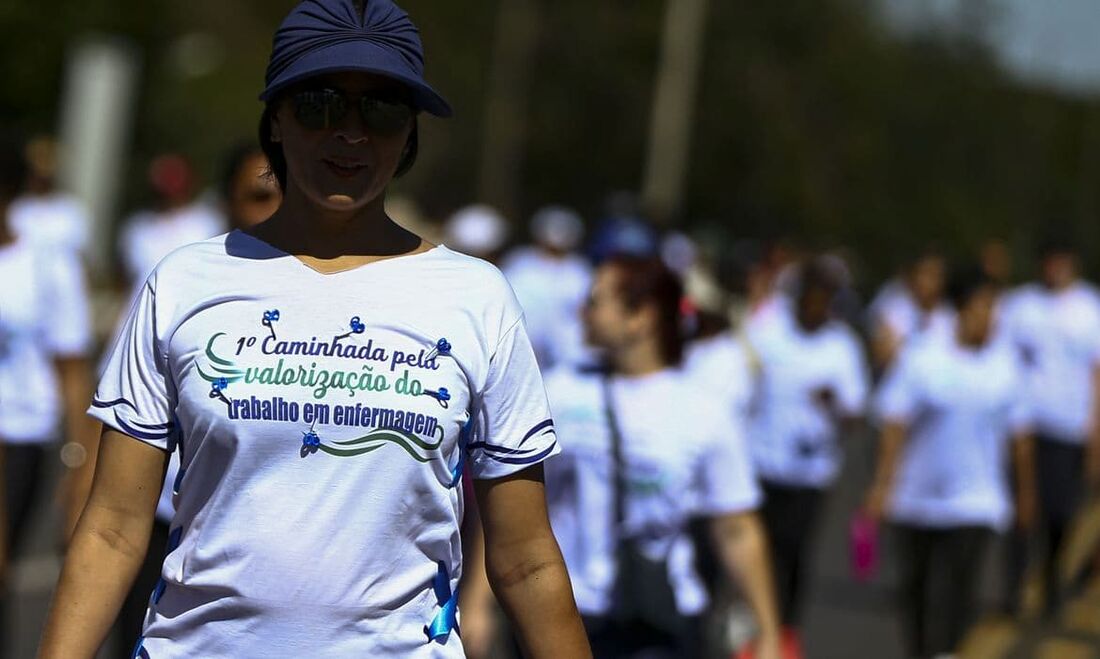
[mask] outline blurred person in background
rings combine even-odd
[[[583,239],[584,227],[581,217],[572,209],[562,206],[548,206],[538,210],[531,219],[530,230],[534,245],[516,248],[506,256],[501,267],[525,312],[525,319],[540,367],[545,371],[557,364],[576,363],[584,359],[583,332],[580,320],[580,311],[591,284],[591,266],[576,251]]]
[[[0,448],[3,506],[0,545],[0,594],[7,601],[8,559],[22,550],[33,514],[48,495],[44,490],[52,456],[61,444],[60,457],[68,470],[61,483],[62,537],[67,540],[90,483],[90,470],[81,468],[94,463],[96,425],[83,414],[91,389],[88,355],[92,346],[88,298],[84,272],[77,252],[17,236],[10,224],[10,206],[21,187],[26,169],[20,142],[6,135],[0,139],[0,282],[0,414]]]
[[[885,283],[868,306],[872,357],[877,368],[885,368],[894,358],[903,344],[910,338],[926,332],[950,333],[953,323],[950,307],[943,300],[946,271],[946,262],[938,251],[930,249],[920,254],[905,267],[900,277]]]
[[[164,154],[152,159],[148,169],[148,183],[155,197],[154,208],[137,212],[126,220],[119,236],[118,249],[126,278],[131,289],[138,290],[161,259],[177,248],[216,236],[226,230],[225,223],[215,210],[196,200],[197,181],[192,166],[183,156],[176,154]]]
[[[251,143],[243,143],[229,150],[225,159],[221,190],[222,204],[229,227],[237,229],[248,229],[268,219],[280,205],[282,195],[275,177],[271,174],[268,159],[259,146]],[[122,659],[132,656],[133,643],[141,634],[150,595],[156,587],[170,533],[170,525],[175,512],[172,501],[173,493],[178,487],[180,465],[178,452],[171,452],[157,509],[153,529],[145,559],[122,606],[113,631],[116,647],[113,655]]]
[[[1040,252],[1040,281],[1024,285],[1010,294],[1001,311],[1007,338],[1018,351],[1026,369],[1029,399],[1034,415],[1040,511],[1037,534],[1042,546],[1041,561],[1046,613],[1052,613],[1064,597],[1056,566],[1074,518],[1084,501],[1086,483],[1100,484],[1100,292],[1079,276],[1077,250],[1069,239],[1056,235],[1046,241]],[[1017,597],[1027,563],[1027,540],[1017,542],[1009,587],[1010,597]]]
[[[778,319],[764,328],[750,333],[749,338],[759,363],[758,384],[749,419],[749,444],[764,493],[762,514],[771,542],[778,594],[784,624],[797,631],[805,586],[810,582],[809,563],[815,526],[826,492],[839,472],[842,458],[840,440],[864,414],[869,385],[869,375],[862,345],[852,329],[831,315],[838,284],[832,267],[817,257],[804,263],[798,271],[793,302],[785,305]]]
[[[507,220],[493,207],[483,204],[475,204],[460,209],[450,216],[444,225],[444,244],[459,252],[498,264],[510,238],[511,231]]]
[[[597,264],[616,255],[630,255],[642,257],[655,256],[659,250],[659,236],[655,228],[643,217],[637,197],[634,193],[626,191],[616,191],[609,194],[605,202],[605,214],[590,235],[588,250],[590,260]]]
[[[697,620],[706,607],[706,593],[693,569],[693,550],[686,532],[691,518],[706,518],[724,577],[739,585],[753,609],[759,627],[758,657],[779,658],[779,629],[765,535],[756,513],[760,498],[741,431],[731,420],[722,395],[696,386],[678,368],[682,355],[680,282],[659,260],[620,256],[599,265],[584,311],[586,338],[607,360],[604,368],[562,367],[547,375],[547,390],[564,453],[547,467],[547,492],[552,524],[562,548],[596,657],[698,657],[701,636]]]
[[[62,150],[54,138],[40,135],[27,142],[25,153],[28,171],[24,193],[11,204],[9,221],[11,230],[19,237],[27,239],[48,249],[64,249],[85,257],[89,242],[90,218],[82,202],[73,195],[60,191],[56,185]]]
[[[269,161],[258,145],[251,142],[245,142],[233,148],[225,157],[221,189],[222,203],[229,229],[247,229],[260,223],[269,218],[279,206],[282,195],[274,176],[270,171]]]
[[[999,292],[997,283],[973,269],[953,276],[948,295],[958,314],[953,332],[946,334],[926,334],[906,345],[886,376],[877,395],[876,412],[883,422],[877,469],[866,499],[865,512],[872,519],[888,519],[896,528],[902,568],[902,600],[909,653],[916,658],[947,656],[954,651],[977,615],[976,591],[986,551],[994,534],[1015,527],[1027,530],[1034,522],[1036,504],[1030,421],[1023,367],[1013,346],[994,337],[993,318]],[[1016,475],[1014,484],[1007,477],[1010,459]]]
[[[260,141],[285,196],[268,221],[178,249],[150,275],[111,354],[89,413],[105,423],[94,485],[66,558],[38,654],[43,658],[91,657],[102,642],[147,548],[168,453],[179,450],[182,463],[168,552],[134,656],[463,657],[454,592],[464,565],[458,536],[464,501],[458,478],[466,464],[473,475],[484,526],[488,573],[529,657],[590,657],[565,568],[546,514],[541,463],[558,451],[541,378],[521,320],[523,314],[501,273],[490,265],[425,241],[391,221],[384,208],[387,187],[415,163],[422,112],[447,118],[451,106],[423,80],[423,52],[416,27],[405,12],[388,0],[306,0],[293,8],[276,31],[261,100]],[[337,405],[362,394],[370,405]]]
[[[1012,250],[1007,240],[996,237],[985,239],[979,246],[977,254],[979,266],[984,275],[1004,290],[1008,289],[1012,282],[1013,270]]]

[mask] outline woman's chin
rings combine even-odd
[[[327,210],[339,212],[355,211],[365,206],[369,203],[369,199],[364,195],[354,196],[342,193],[331,193],[319,196],[320,205]]]
[[[325,200],[327,205],[336,208],[348,209],[353,208],[358,205],[357,199],[345,194],[329,194]]]

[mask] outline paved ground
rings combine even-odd
[[[808,659],[904,659],[895,607],[895,572],[888,558],[876,579],[869,584],[855,584],[848,575],[847,522],[860,499],[871,472],[871,439],[865,435],[851,440],[845,471],[827,506],[818,538],[815,576],[810,588],[804,636]],[[1100,580],[1091,591],[1068,606],[1052,624],[1018,624],[994,620],[985,622],[973,636],[963,657],[977,659],[1031,659],[1100,659]],[[13,631],[5,644],[0,645],[0,657],[13,659],[32,658],[44,618],[50,592],[56,580],[59,562],[53,548],[52,529],[56,519],[48,506],[43,506],[36,520],[30,551],[17,561],[13,584],[13,606],[8,607],[8,629]],[[987,604],[995,601],[998,594],[999,554],[993,551],[984,565],[982,594]],[[883,554],[891,555],[888,539]]]

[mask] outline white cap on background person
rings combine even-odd
[[[563,252],[573,251],[580,245],[584,232],[584,224],[580,215],[571,208],[560,205],[549,205],[541,208],[531,217],[530,229],[534,241],[551,249]]]
[[[507,241],[509,234],[509,226],[503,215],[488,205],[478,204],[465,207],[454,213],[447,221],[444,230],[444,241],[447,246],[463,253],[479,257],[493,254],[501,249]]]

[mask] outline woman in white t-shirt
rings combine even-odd
[[[278,184],[270,174],[270,167],[267,158],[257,144],[248,143],[237,146],[227,155],[221,192],[225,215],[231,228],[245,229],[260,223],[272,215],[281,202],[281,194]],[[179,471],[179,452],[174,452],[170,455],[147,554],[116,621],[114,635],[118,646],[115,657],[127,657],[131,656],[134,640],[140,636],[148,604],[149,593],[153,591],[160,576],[164,553],[168,543],[174,511],[172,500]]]
[[[769,325],[751,331],[750,340],[760,368],[749,418],[749,444],[764,491],[763,517],[769,533],[783,623],[796,629],[800,620],[800,605],[805,584],[809,581],[808,570],[815,524],[826,492],[840,471],[842,452],[840,444],[841,434],[863,415],[869,386],[868,370],[859,340],[849,326],[830,316],[838,284],[826,262],[816,259],[803,263],[798,272],[795,298]]]
[[[19,141],[6,137],[0,140],[0,282],[0,404],[0,504],[3,514],[0,526],[0,598],[6,599],[7,558],[22,549],[34,510],[50,497],[44,489],[59,439],[66,441],[60,453],[65,465],[74,469],[84,463],[94,442],[95,425],[83,413],[92,386],[87,356],[92,342],[86,285],[79,254],[73,250],[51,248],[18,233],[10,222],[11,202],[20,187],[25,169]],[[84,471],[68,471],[62,481],[63,520],[76,522],[72,510],[86,483],[79,476]]]
[[[943,300],[946,266],[943,256],[934,250],[927,250],[907,265],[901,277],[887,282],[871,302],[868,308],[871,338],[871,347],[875,368],[885,368],[890,364],[907,340],[928,333],[949,333],[953,325],[951,309]]]
[[[927,336],[907,346],[881,384],[876,409],[883,422],[879,462],[865,507],[871,519],[888,518],[897,529],[903,554],[903,605],[907,614],[907,639],[912,656],[929,657],[953,652],[977,612],[975,592],[984,552],[994,532],[1006,531],[1013,523],[1026,528],[1033,522],[1036,505],[1029,422],[1022,368],[1013,345],[995,338],[992,327],[998,288],[995,283],[976,272],[957,277],[951,284],[951,297],[959,318],[952,334]],[[1014,461],[1015,485],[1008,484],[1009,460]]]
[[[564,453],[548,466],[548,495],[552,524],[566,559],[576,596],[597,657],[695,657],[700,634],[692,632],[692,621],[706,606],[706,594],[693,568],[693,549],[686,532],[690,518],[707,518],[725,574],[740,584],[756,613],[762,636],[758,656],[778,658],[778,628],[763,530],[755,513],[760,498],[739,426],[733,422],[723,392],[697,388],[689,376],[678,369],[683,347],[679,327],[680,283],[659,260],[618,257],[598,268],[584,314],[587,342],[606,353],[608,369],[561,368],[547,377],[547,389]]]
[[[285,197],[273,217],[249,232],[237,231],[177,250],[158,265],[141,291],[100,383],[91,412],[105,424],[95,484],[71,545],[43,638],[42,658],[94,655],[144,554],[168,450],[181,454],[169,548],[135,657],[462,657],[456,590],[463,566],[459,532],[463,509],[461,474],[467,465],[474,478],[486,537],[488,573],[529,657],[588,657],[589,653],[564,564],[546,517],[541,462],[558,451],[545,395],[518,304],[499,271],[486,263],[426,243],[385,216],[385,190],[395,175],[408,169],[415,155],[418,111],[448,117],[451,108],[425,81],[418,31],[404,12],[387,0],[308,0],[293,9],[276,34],[267,76],[260,138]]]

